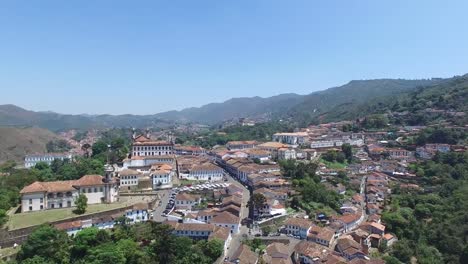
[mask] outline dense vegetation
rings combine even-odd
[[[68,143],[66,140],[60,139],[59,140],[55,140],[49,141],[46,145],[47,152],[52,153],[56,153],[65,152],[71,149],[72,148]]]
[[[468,248],[467,240],[468,228],[468,153],[449,153],[447,154],[437,154],[433,160],[421,163],[413,168],[426,184],[426,192],[407,191],[396,186],[393,190],[394,194],[388,209],[383,215],[382,220],[386,225],[389,232],[394,232],[400,240],[391,251],[391,255],[403,262],[409,263],[412,256],[416,257],[419,263],[467,263],[460,260],[460,256],[467,258]]]
[[[431,83],[421,84],[412,89],[403,90],[399,93],[382,94],[364,102],[355,102],[345,103],[330,110],[318,118],[321,122],[344,120],[353,120],[367,116],[379,114],[387,116],[390,123],[400,125],[420,125],[437,124],[447,121],[454,124],[463,125],[468,122],[468,106],[466,102],[468,99],[468,75],[461,76],[442,80],[436,80]],[[465,112],[459,116],[456,112]]]
[[[124,130],[110,130],[103,133],[102,137],[93,146],[93,156],[88,158],[76,157],[72,160],[54,160],[50,165],[40,162],[34,168],[28,169],[19,169],[15,168],[17,164],[12,160],[0,165],[0,172],[2,175],[0,178],[0,226],[4,224],[7,220],[6,211],[18,205],[20,197],[19,192],[22,188],[36,181],[76,180],[85,175],[95,174],[104,175],[104,166],[108,155],[111,162],[121,162],[126,156],[130,136],[126,137],[126,133],[131,133]],[[109,153],[108,144],[112,145]]]
[[[266,122],[268,123],[257,124],[254,126],[246,126],[236,125],[214,131],[194,135],[182,134],[177,134],[176,144],[197,145],[206,148],[210,148],[216,145],[224,145],[230,141],[248,140],[267,141],[271,140],[271,136],[275,133],[279,131],[289,132],[293,129],[285,123],[279,122]]]
[[[186,264],[198,263],[203,264],[213,264],[217,258],[221,256],[223,249],[223,241],[216,239],[208,241],[194,241],[188,238],[173,236],[171,226],[154,223],[145,223],[129,226],[123,220],[112,230],[100,230],[96,228],[88,228],[78,233],[73,237],[69,237],[65,232],[57,230],[50,226],[46,225],[39,227],[29,236],[27,241],[22,246],[17,258],[18,263],[35,264],[56,264],[71,263],[82,264],[86,263],[99,264],[139,264],[148,263],[161,264],[165,263]]]
[[[418,145],[423,145],[429,143],[434,143],[457,144],[464,144],[467,140],[467,133],[462,129],[456,129],[440,127],[431,127],[425,129],[419,133],[414,142]]]
[[[291,207],[304,209],[308,213],[313,213],[318,210],[325,211],[337,211],[341,205],[340,201],[341,199],[340,195],[333,191],[327,189],[320,181],[321,180],[319,176],[315,174],[317,167],[316,163],[304,163],[291,160],[284,161],[281,161],[280,163],[284,176],[291,179],[293,185],[300,194],[292,198]]]

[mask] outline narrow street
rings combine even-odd
[[[249,209],[247,206],[247,204],[250,198],[250,193],[248,189],[236,180],[230,175],[226,174],[229,183],[230,183],[241,188],[242,188],[243,192],[242,207],[240,216],[240,220],[244,219],[244,218],[248,217],[249,213]],[[240,225],[240,230],[237,234],[233,235],[232,240],[226,254],[227,257],[231,257],[238,248],[240,246],[241,242],[241,241],[245,238],[243,237],[248,235],[248,227],[244,225]]]
[[[162,190],[158,191],[158,200],[162,202],[161,203],[160,205],[158,201],[157,203],[156,201],[155,208],[153,208],[153,220],[157,222],[162,222],[166,220],[166,219],[167,218],[162,216],[163,211],[167,208],[165,208],[168,202],[170,193],[172,191],[169,189],[165,189],[167,190]]]

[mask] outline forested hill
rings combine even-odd
[[[403,80],[405,79],[379,79],[375,80],[368,80],[352,81],[342,86],[330,88],[326,90],[312,93],[308,95],[283,94],[266,98],[257,97],[243,98],[234,98],[221,103],[213,103],[200,107],[193,107],[178,111],[172,111],[151,115],[66,115],[50,112],[36,112],[27,110],[14,105],[0,105],[0,126],[37,126],[54,131],[73,129],[84,129],[106,127],[164,127],[177,122],[192,122],[204,124],[214,124],[237,118],[246,117],[269,119],[284,118],[290,118],[296,120],[310,120],[330,111],[339,106],[356,105],[382,96],[399,94],[419,87],[442,83],[448,79]]]
[[[334,107],[328,111],[314,117],[314,120],[324,122],[342,120],[352,120],[375,114],[386,114],[398,120],[395,120],[401,124],[416,125],[429,124],[444,121],[450,121],[455,124],[467,124],[468,100],[468,74],[465,75],[442,80],[440,79],[435,83],[428,85],[420,86],[414,89],[409,89],[405,91],[385,96],[379,96],[362,103],[354,102],[345,103]]]

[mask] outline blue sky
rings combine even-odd
[[[11,103],[32,110],[50,110],[63,113],[119,114],[123,113],[148,114],[223,101],[232,97],[267,96],[291,92],[304,94],[343,84],[354,79],[448,77],[468,73],[468,15],[468,1],[349,1],[299,1],[253,0],[221,1],[186,0],[154,1],[47,1],[12,1],[0,2],[0,104]]]

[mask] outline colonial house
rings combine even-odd
[[[202,155],[206,154],[206,150],[204,148],[197,146],[189,146],[175,145],[174,148],[174,153],[177,155]]]
[[[397,159],[409,159],[414,157],[414,152],[399,148],[390,148],[392,149],[387,149],[387,153],[389,154],[390,158]]]
[[[257,160],[263,163],[268,161],[271,159],[272,155],[269,151],[256,148],[252,148],[254,149],[248,149],[244,151],[248,156],[248,158],[249,158],[253,160]]]
[[[159,155],[157,156],[133,156],[130,158],[124,159],[122,168],[125,169],[132,169],[140,171],[147,172],[150,170],[152,165],[157,164],[175,164],[175,159],[174,155]]]
[[[288,148],[289,146],[285,144],[278,142],[267,142],[259,145],[256,147],[262,150],[268,151],[270,153],[272,158],[274,158],[278,157],[278,150],[282,148]]]
[[[228,141],[226,145],[229,150],[238,150],[255,148],[258,144],[258,142],[256,141]]]
[[[239,232],[240,224],[240,219],[239,217],[232,214],[230,212],[224,211],[225,212],[221,212],[215,216],[211,219],[210,223],[215,225],[217,226],[229,228],[231,233],[235,234]]]
[[[257,264],[258,262],[258,255],[250,249],[250,247],[242,243],[239,247],[229,259],[228,261],[225,261],[225,263],[240,264],[240,263],[245,264]]]
[[[310,228],[311,228],[313,223],[308,219],[300,218],[290,218],[286,220],[284,224],[286,233],[294,236],[298,236],[302,238],[302,239],[306,239],[309,233]]]
[[[359,212],[355,214],[349,214],[341,216],[335,219],[333,223],[332,222],[332,226],[336,231],[338,233],[342,233],[347,232],[357,227],[362,219],[363,217],[361,213],[362,212]]]
[[[171,186],[172,184],[172,179],[175,174],[175,173],[172,166],[168,164],[155,164],[151,166],[150,172],[150,176],[152,180],[153,189],[157,189],[164,186]]]
[[[305,144],[308,140],[309,139],[309,135],[305,132],[297,132],[293,133],[275,133],[272,138],[272,140],[278,142],[293,145],[301,145]]]
[[[281,160],[295,160],[296,158],[296,150],[295,150],[291,148],[280,148],[278,151],[278,159]]]
[[[224,248],[227,249],[231,241],[231,234],[228,228],[222,227],[217,226],[212,224],[186,223],[180,223],[171,221],[167,221],[163,224],[168,224],[174,229],[173,234],[177,236],[181,236],[188,237],[195,240],[211,239],[216,238],[220,239],[224,242]]]
[[[170,155],[174,155],[174,144],[170,142],[164,141],[154,141],[150,139],[149,135],[141,135],[134,138],[132,146],[132,156],[153,156]]]
[[[307,238],[307,240],[314,242],[323,246],[328,247],[333,243],[335,236],[335,231],[327,227],[312,226],[309,231]]]
[[[277,242],[275,242],[270,244],[266,247],[264,257],[263,255],[263,260],[267,263],[275,263],[288,264],[292,264],[290,257],[289,248],[284,244]]]
[[[177,159],[177,166],[178,170],[179,178],[183,179],[205,181],[221,181],[224,176],[224,170],[220,167],[214,164],[209,160],[203,157],[181,157]]]
[[[308,264],[321,264],[325,261],[327,256],[331,253],[329,249],[320,245],[304,240],[297,244],[294,248],[293,257],[295,263]]]
[[[110,175],[108,178],[98,175],[86,175],[77,180],[45,182],[39,182],[37,181],[25,187],[20,191],[21,197],[21,211],[26,212],[44,210],[57,208],[74,207],[76,200],[80,194],[84,194],[88,199],[88,204],[111,203],[118,200],[118,187],[115,181],[112,180]]]
[[[130,223],[134,223],[145,222],[149,220],[149,208],[147,203],[140,203],[133,205],[133,207],[125,212],[125,217],[129,219]]]
[[[367,257],[363,250],[362,246],[358,243],[351,238],[353,237],[347,237],[339,238],[336,247],[337,251],[346,259],[349,261],[356,258],[360,258],[363,259]]]
[[[128,169],[124,169],[118,173],[119,179],[120,177],[120,182],[119,182],[121,190],[133,190],[137,189],[139,183],[139,179],[142,175],[142,172],[141,172],[134,170]]]
[[[177,194],[175,198],[175,205],[176,209],[184,209],[191,210],[193,206],[194,206],[200,203],[201,200],[199,195],[194,195],[186,193],[181,192]]]
[[[70,160],[73,158],[72,154],[66,153],[42,153],[40,154],[34,154],[26,155],[25,158],[24,164],[25,168],[30,168],[34,167],[37,163],[41,162],[45,163],[49,165],[55,160],[63,160],[67,159]]]

